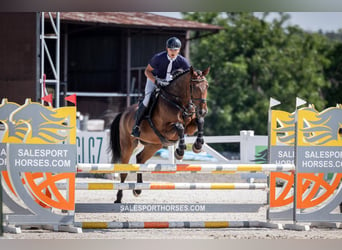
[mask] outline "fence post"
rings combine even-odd
[[[254,131],[252,130],[247,130],[249,131],[243,130],[241,131],[240,132],[240,138],[241,136],[240,143],[240,162],[245,163],[249,162],[248,161],[249,142],[249,137],[255,136],[254,135]]]

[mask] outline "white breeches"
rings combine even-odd
[[[143,101],[143,105],[146,107],[147,107],[152,93],[157,86],[148,78],[147,79],[145,87],[145,96]]]

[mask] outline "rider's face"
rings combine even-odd
[[[180,49],[171,49],[167,48],[167,52],[170,58],[174,59],[175,58],[176,58],[180,51]]]

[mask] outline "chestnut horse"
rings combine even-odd
[[[203,133],[204,117],[207,112],[207,105],[206,101],[207,95],[208,83],[205,76],[209,73],[209,67],[203,71],[195,70],[191,66],[190,69],[178,74],[166,87],[159,87],[155,90],[156,94],[151,96],[150,105],[151,106],[140,126],[141,136],[137,138],[131,136],[132,127],[135,123],[135,115],[138,105],[134,104],[121,113],[116,116],[111,125],[110,138],[110,143],[113,157],[112,163],[129,163],[130,158],[139,141],[144,145],[143,150],[136,155],[136,163],[144,163],[149,159],[160,149],[164,146],[169,146],[179,142],[174,154],[178,160],[182,159],[186,148],[184,135],[192,135],[198,130],[196,141],[193,145],[193,151],[199,153],[204,142],[203,137]],[[122,190],[118,190],[117,197],[115,203],[121,203],[122,197]],[[122,183],[126,180],[127,173],[121,173],[120,178]],[[137,182],[142,184],[142,174],[137,172]],[[141,192],[141,190],[133,190],[133,195],[138,196]]]

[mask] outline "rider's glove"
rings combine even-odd
[[[164,87],[170,84],[169,83],[169,82],[165,80],[160,79],[156,79],[156,84],[160,86]]]

